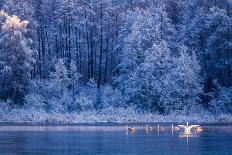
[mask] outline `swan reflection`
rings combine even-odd
[[[179,137],[182,138],[186,138],[187,143],[188,145],[189,139],[190,138],[198,138],[199,136],[199,134],[191,133],[193,132],[185,133],[187,132],[184,132],[180,133]]]

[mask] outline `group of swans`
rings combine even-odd
[[[182,127],[184,130],[185,134],[191,134],[191,130],[194,129],[195,129],[195,132],[198,133],[202,132],[202,129],[200,125],[189,125],[188,121],[186,125],[179,125],[175,127],[174,126],[172,123],[172,131],[179,131]],[[128,127],[126,124],[126,130],[130,132],[135,132],[136,130],[136,128],[132,127]],[[146,125],[144,129],[148,132],[148,131],[152,131],[153,129],[154,128],[148,125]],[[166,129],[162,126],[158,125],[157,126],[158,133],[159,131],[163,131]]]

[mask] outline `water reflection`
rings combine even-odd
[[[190,133],[189,133],[184,132],[180,133],[179,137],[182,138],[186,138],[187,145],[189,142],[189,138],[198,138],[199,136],[199,134],[190,132]]]

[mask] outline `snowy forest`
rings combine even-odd
[[[76,122],[107,121],[111,122],[126,121],[155,121],[162,116],[168,121],[167,116],[174,116],[174,122],[180,116],[195,116],[195,119],[228,115],[232,122],[232,8],[232,0],[0,0],[0,122]]]

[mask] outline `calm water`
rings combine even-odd
[[[143,155],[168,154],[176,155],[185,154],[192,154],[196,155],[201,154],[207,154],[211,155],[215,154],[232,154],[232,127],[204,127],[204,131],[199,134],[193,134],[188,137],[184,136],[179,132],[172,133],[171,129],[167,129],[163,132],[157,132],[156,130],[149,133],[140,129],[134,133],[126,133],[123,127],[114,127],[39,127],[0,127],[0,155],[77,155],[81,154],[92,155]]]

